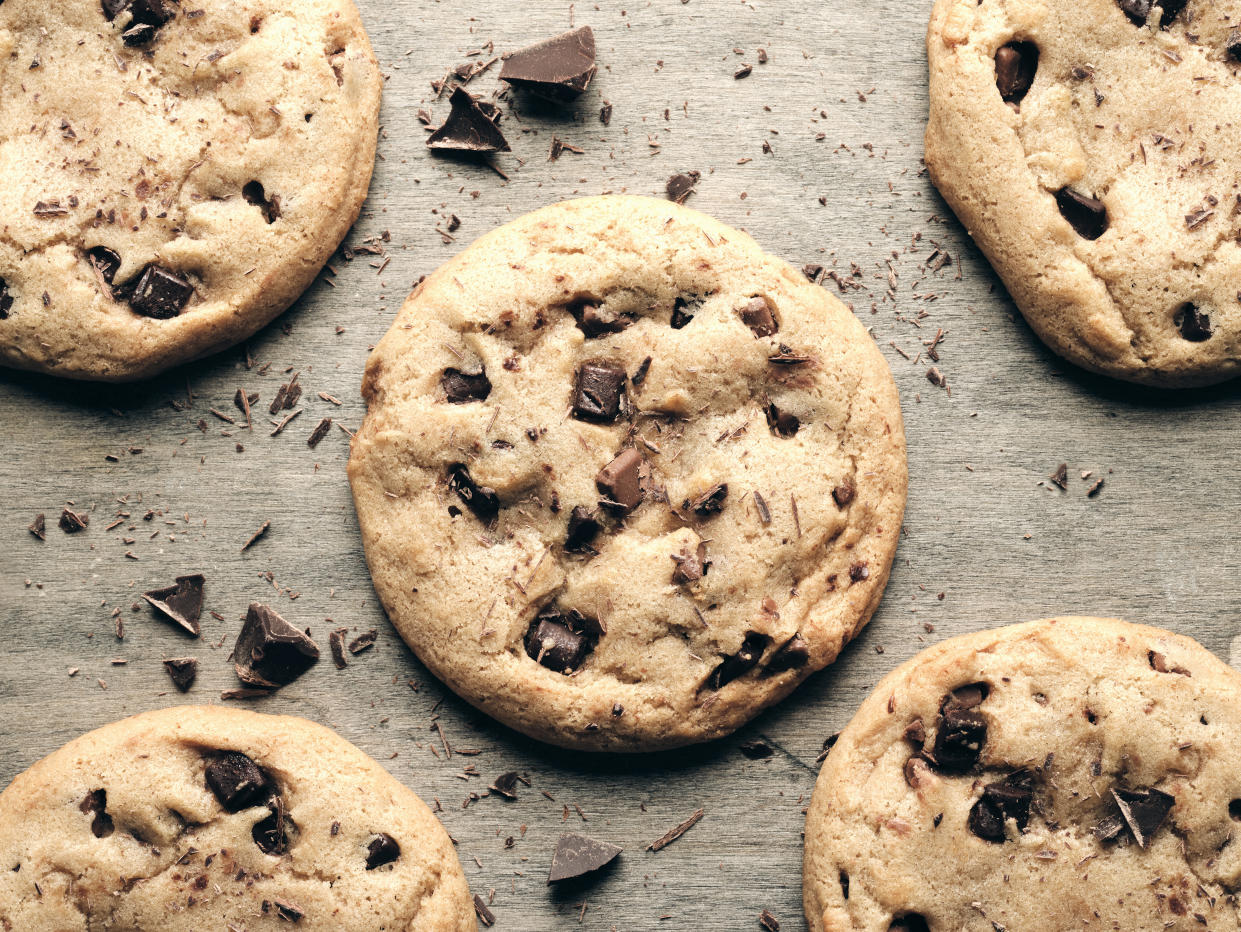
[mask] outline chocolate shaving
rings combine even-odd
[[[670,830],[648,846],[646,850],[656,852],[666,847],[680,838],[704,816],[704,809],[697,809],[689,818]]]

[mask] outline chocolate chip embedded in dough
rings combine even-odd
[[[889,927],[888,932],[930,932],[930,926],[926,919],[918,914],[910,913],[895,917]]]
[[[752,670],[759,662],[763,653],[771,640],[769,636],[756,632],[749,632],[736,654],[725,657],[709,676],[707,684],[711,689],[718,690]]]
[[[679,296],[675,298],[670,320],[670,328],[677,330],[684,329],[693,319],[696,311],[701,307],[703,300],[700,296]]]
[[[1241,63],[1241,29],[1235,29],[1229,35],[1226,41],[1226,54],[1229,59],[1236,63]]]
[[[1108,229],[1108,215],[1106,207],[1101,200],[1080,193],[1070,188],[1062,188],[1055,196],[1060,213],[1078,235],[1088,240],[1098,240]]]
[[[1007,103],[1019,104],[1029,91],[1036,76],[1039,57],[1038,46],[1028,41],[1015,41],[1002,46],[997,52],[995,58],[996,81],[1002,100]]]
[[[693,553],[685,552],[672,555],[672,559],[676,564],[672,574],[672,582],[677,585],[685,585],[696,581],[707,575],[711,563],[706,558],[707,547],[705,542],[700,542]]]
[[[548,610],[536,617],[526,635],[525,644],[527,655],[543,666],[560,673],[567,674],[578,670],[593,649],[602,631],[598,622],[587,618],[577,611],[563,612]]]
[[[625,449],[608,464],[600,470],[596,477],[596,485],[599,491],[606,499],[605,503],[608,507],[625,514],[632,512],[642,501],[643,493],[641,486],[641,469],[643,462],[641,454],[633,447]]]
[[[1173,321],[1184,339],[1190,342],[1203,342],[1211,338],[1213,334],[1209,314],[1203,311],[1192,303],[1185,303],[1174,312]]]
[[[478,373],[469,373],[453,368],[446,369],[441,376],[440,382],[449,403],[460,404],[484,400],[489,396],[492,386],[483,366]]]
[[[770,302],[762,296],[757,296],[750,299],[748,303],[740,310],[741,319],[752,331],[756,338],[773,335],[780,329]]]
[[[212,756],[205,769],[205,776],[208,787],[227,812],[238,812],[262,802],[274,791],[267,774],[250,758],[241,752],[229,751]]]
[[[857,491],[851,479],[846,479],[841,484],[834,487],[832,492],[832,496],[838,507],[843,508],[849,505],[853,500]]]
[[[1151,787],[1144,787],[1132,790],[1112,788],[1111,794],[1122,819],[1139,846],[1145,848],[1149,846],[1152,838],[1166,820],[1176,801],[1172,795]]]
[[[772,402],[768,401],[765,410],[766,419],[769,427],[773,432],[782,437],[791,437],[796,435],[800,428],[800,420],[794,415],[780,409]]]
[[[265,688],[273,688],[290,683],[307,671],[319,659],[319,648],[308,635],[291,624],[269,607],[259,603],[251,603],[233,651],[233,657],[238,677],[247,685]]]
[[[14,303],[14,299],[5,280],[0,277],[0,320],[8,319],[12,307]]]
[[[1153,10],[1157,6],[1162,9],[1160,24],[1161,29],[1167,29],[1187,5],[1188,0],[1117,0],[1119,7],[1135,25],[1142,26],[1146,24]]]
[[[372,870],[395,861],[400,857],[400,847],[397,841],[390,835],[386,833],[378,833],[368,844],[365,866],[368,871]]]
[[[267,196],[262,183],[256,180],[247,183],[242,189],[242,197],[249,205],[258,206],[267,224],[272,224],[282,216],[280,195]]]
[[[592,339],[620,332],[632,325],[636,319],[634,315],[626,313],[619,315],[604,309],[601,303],[588,299],[581,299],[568,305],[568,311],[574,318],[579,328],[587,338]]]
[[[278,795],[273,795],[268,801],[269,815],[253,825],[251,832],[253,841],[266,854],[278,856],[287,852],[290,844],[289,831],[292,821],[288,816],[284,802]]]
[[[86,251],[86,257],[107,284],[113,284],[114,278],[122,263],[122,258],[118,253],[107,247],[100,245]]]
[[[694,498],[685,500],[682,506],[683,510],[692,512],[696,516],[704,519],[722,512],[728,492],[728,485],[724,483],[717,483]]]
[[[987,723],[980,713],[974,710],[985,700],[988,693],[986,684],[969,684],[949,694],[942,705],[934,745],[929,757],[933,765],[942,772],[959,774],[967,771],[978,763],[987,738]]]
[[[590,545],[601,529],[601,524],[595,517],[595,513],[582,506],[575,506],[571,511],[567,527],[564,548],[565,552],[578,553],[594,552]]]
[[[193,293],[193,287],[187,280],[160,266],[153,264],[147,266],[138,278],[132,293],[128,299],[132,308],[142,315],[156,319],[169,319],[177,316],[184,308]]]
[[[106,810],[107,798],[106,790],[101,788],[89,792],[82,800],[79,805],[79,810],[83,813],[92,816],[91,825],[92,834],[97,838],[104,838],[113,834],[114,828],[113,820]]]
[[[810,658],[809,645],[800,635],[795,635],[775,651],[769,660],[764,670],[764,675],[773,675],[791,670],[799,669],[807,664]]]
[[[1002,781],[986,785],[981,798],[972,806],[968,819],[968,828],[977,838],[996,843],[1004,843],[1007,839],[1006,823],[1009,818],[1013,820],[1019,833],[1024,832],[1029,822],[1030,807],[1033,796],[1031,771],[1023,770],[1012,774]]]
[[[624,368],[609,361],[594,360],[583,363],[577,371],[572,407],[573,416],[580,420],[601,423],[612,423],[621,415],[626,375]]]
[[[463,464],[455,464],[449,467],[448,480],[449,487],[482,523],[490,528],[497,520],[500,507],[498,495],[491,488],[479,485],[474,482],[467,467]]]

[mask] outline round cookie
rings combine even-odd
[[[363,387],[369,412],[353,443],[349,471],[372,578],[394,625],[430,669],[467,700],[521,732],[564,746],[601,750],[654,749],[707,740],[731,731],[833,660],[880,601],[900,531],[906,488],[903,429],[897,393],[885,362],[864,327],[841,303],[738,231],[671,202],[610,195],[557,204],[518,219],[485,236],[418,286],[369,360]]]
[[[55,3],[7,0],[0,7],[0,76],[6,100],[0,111],[0,364],[76,378],[115,381],[145,377],[244,340],[289,306],[308,286],[355,220],[369,186],[376,142],[381,75],[352,0],[67,0]]]
[[[926,164],[936,185],[995,268],[1030,325],[1053,350],[1082,367],[1122,379],[1170,387],[1215,383],[1241,374],[1241,153],[1237,143],[1241,113],[1241,7],[1239,0],[1119,0],[936,0],[927,41],[930,70],[930,117],[926,134]]]
[[[371,759],[328,729],[305,720],[211,707],[190,706],[145,713],[84,734],[20,774],[0,796],[0,928],[6,932],[61,932],[102,928],[116,932],[228,930],[349,930],[353,932],[475,932],[476,922],[468,888],[450,838],[426,806]]]
[[[1058,618],[955,637],[924,651],[886,676],[841,733],[822,768],[806,818],[804,875],[805,906],[811,932],[976,932],[1097,929],[1154,932],[1241,929],[1241,823],[1241,676],[1191,639],[1150,627],[1094,618]]]

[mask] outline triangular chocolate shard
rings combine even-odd
[[[192,685],[196,678],[198,667],[198,661],[194,658],[178,658],[163,661],[164,666],[171,680],[179,691],[186,692]]]
[[[233,653],[237,675],[246,685],[267,688],[275,688],[290,683],[301,675],[319,659],[319,648],[307,634],[299,630],[266,605],[251,603],[242,630],[238,637]]]
[[[510,151],[510,146],[496,124],[480,106],[480,102],[459,86],[453,92],[450,98],[451,111],[445,122],[428,137],[426,143],[428,148],[481,153],[505,152]]]
[[[173,586],[144,593],[143,598],[168,619],[195,636],[200,634],[199,624],[203,603],[204,576],[200,574],[178,576]]]
[[[1125,822],[1138,845],[1143,848],[1148,847],[1152,837],[1163,824],[1175,803],[1174,796],[1153,788],[1143,788],[1135,790],[1111,790],[1111,794]]]
[[[547,884],[579,878],[598,870],[614,860],[622,851],[621,847],[605,842],[601,842],[579,834],[567,833],[561,835],[554,851]]]
[[[505,60],[499,76],[501,80],[558,102],[566,102],[574,99],[586,90],[596,72],[594,36],[590,26],[583,26],[513,53]]]

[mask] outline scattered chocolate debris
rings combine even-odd
[[[155,609],[169,620],[195,636],[200,634],[199,622],[203,604],[204,576],[200,574],[177,576],[173,586],[144,593],[143,598]]]
[[[443,372],[440,382],[449,403],[460,404],[483,400],[489,396],[492,386],[483,368],[477,373],[467,373],[455,368],[448,368]]]
[[[97,838],[104,838],[113,834],[114,830],[113,820],[106,810],[106,790],[101,788],[90,792],[80,801],[79,810],[84,814],[92,816],[91,825],[92,834]]]
[[[778,333],[779,327],[772,306],[764,296],[754,296],[740,311],[741,320],[751,329],[757,339]]]
[[[1039,49],[1033,42],[1025,41],[1007,43],[996,52],[995,65],[997,86],[1003,101],[1012,104],[1019,104],[1029,91],[1035,78],[1039,59]]]
[[[705,519],[722,512],[728,493],[728,485],[724,483],[718,483],[691,500],[686,498],[682,506],[683,510],[690,511],[699,518]]]
[[[513,53],[505,59],[499,78],[515,87],[558,102],[570,102],[587,89],[596,72],[594,35],[590,26],[583,26]]]
[[[46,541],[45,513],[38,513],[27,530],[35,537],[42,541]]]
[[[1006,821],[1010,819],[1014,820],[1018,833],[1024,833],[1028,824],[1033,793],[1032,788],[1033,774],[1028,770],[1019,770],[1002,781],[984,785],[982,796],[971,809],[968,819],[968,829],[977,837],[997,844],[1007,841]]]
[[[377,629],[370,629],[357,637],[349,643],[348,649],[351,654],[356,655],[372,647],[375,643],[377,639]]]
[[[1203,342],[1211,338],[1213,332],[1208,314],[1192,303],[1186,303],[1176,310],[1173,320],[1184,339],[1190,342]]]
[[[1077,192],[1070,188],[1064,188],[1057,192],[1055,196],[1059,210],[1063,217],[1080,236],[1088,240],[1097,240],[1106,232],[1108,225],[1108,215],[1106,207],[1101,200]]]
[[[89,523],[89,516],[85,513],[76,513],[66,507],[63,510],[58,523],[61,530],[68,534],[76,533],[86,528]]]
[[[1087,490],[1087,497],[1094,498],[1099,494],[1104,485],[1105,479],[1101,477]]]
[[[596,360],[583,363],[577,371],[572,408],[573,414],[577,419],[599,423],[610,423],[615,421],[621,413],[626,373],[622,366],[605,360]]]
[[[271,525],[271,521],[265,521],[257,531],[245,542],[241,548],[242,553],[247,550],[267,533]]]
[[[170,319],[181,313],[193,293],[193,287],[187,280],[160,266],[153,264],[147,266],[139,277],[129,300],[131,307],[140,314],[156,319]]]
[[[369,842],[365,865],[367,872],[395,861],[400,857],[400,847],[397,841],[390,835],[386,833],[379,833]]]
[[[707,575],[711,564],[706,558],[707,547],[705,542],[700,542],[693,553],[685,552],[671,556],[676,565],[672,574],[672,582],[676,585],[685,585],[696,581]]]
[[[741,80],[751,75],[753,71],[753,66],[749,64],[743,64],[734,74],[734,79]]]
[[[331,417],[323,417],[316,426],[308,438],[307,442],[308,448],[315,449],[323,439],[331,428],[333,421]]]
[[[344,627],[332,630],[329,634],[329,646],[335,665],[339,669],[345,669],[347,665],[347,660],[345,656],[344,640],[344,636],[347,631]]]
[[[609,101],[604,101],[600,110],[600,114],[599,118],[601,123],[606,127],[610,124],[613,112],[613,106]]]
[[[490,789],[507,799],[513,800],[518,798],[515,790],[519,777],[517,771],[507,771],[497,777]]]
[[[599,491],[605,498],[605,505],[623,514],[628,514],[638,507],[643,498],[641,479],[642,456],[635,448],[629,447],[624,450],[608,464],[600,470],[596,477],[596,485]]]
[[[780,923],[772,913],[768,910],[764,908],[758,917],[760,925],[768,932],[779,932],[780,928]]]
[[[230,751],[213,756],[205,767],[205,779],[209,788],[226,811],[235,813],[259,804],[274,791],[267,775],[252,759],[242,753]]]
[[[480,922],[486,927],[491,927],[495,922],[495,916],[487,906],[480,895],[474,893],[473,900],[474,908]]]
[[[450,114],[443,124],[427,137],[426,147],[436,150],[464,151],[478,153],[508,152],[511,148],[496,123],[480,105],[479,101],[462,88],[456,87],[450,97]]]
[[[701,177],[701,173],[695,170],[684,173],[673,174],[668,180],[665,187],[665,192],[668,199],[678,204],[683,204],[693,192]]]
[[[704,809],[697,809],[690,817],[647,846],[648,851],[657,852],[680,838],[704,816]]]
[[[1067,467],[1067,463],[1061,463],[1049,477],[1053,483],[1063,490],[1067,490],[1068,478]]]
[[[575,506],[570,513],[564,545],[564,551],[572,553],[594,553],[590,545],[601,529],[601,525],[595,517],[595,513],[582,506]]]
[[[309,636],[289,623],[269,607],[260,603],[251,603],[233,651],[236,673],[245,685],[263,688],[275,688],[290,683],[307,671],[319,658],[319,648]]]
[[[560,836],[553,854],[547,882],[549,884],[567,880],[580,878],[597,871],[609,864],[622,852],[622,848],[613,844],[595,840],[583,835],[572,833],[565,833]]]
[[[178,690],[183,693],[188,691],[195,681],[198,670],[198,661],[194,658],[178,658],[163,661],[166,672]]]
[[[449,467],[448,480],[449,487],[481,522],[488,527],[494,526],[498,518],[500,506],[498,495],[491,488],[477,485],[472,478],[467,467],[463,464],[455,464]]]
[[[723,661],[711,672],[706,685],[711,689],[718,690],[752,670],[759,662],[763,653],[771,640],[767,635],[751,631],[745,637],[736,654],[724,657]]]

